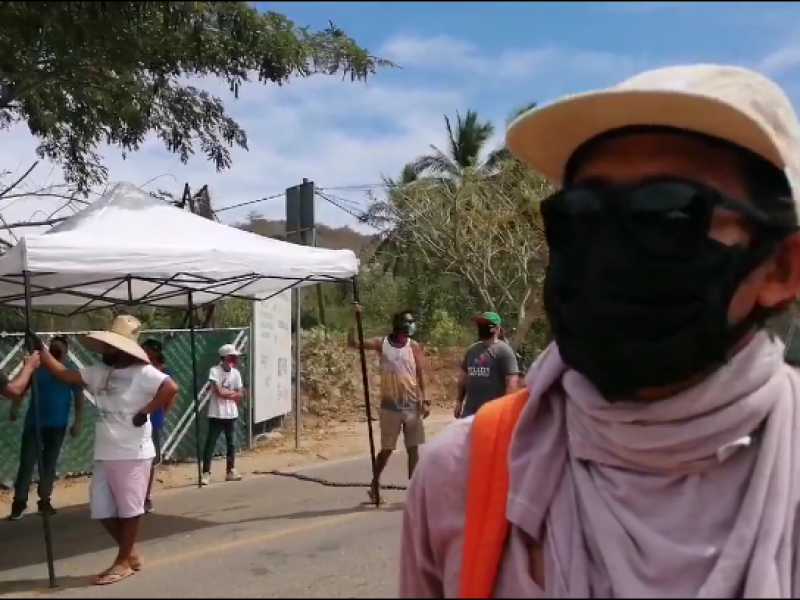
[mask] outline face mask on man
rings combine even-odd
[[[481,323],[477,325],[477,331],[478,339],[482,341],[487,341],[493,339],[495,336],[496,330],[496,326],[492,324],[488,323]]]
[[[416,325],[415,321],[407,319],[395,324],[394,333],[404,335],[411,337],[416,333]]]
[[[733,347],[762,322],[767,312],[759,308],[740,324],[728,324],[728,307],[740,283],[774,251],[776,238],[764,224],[765,217],[751,205],[722,197],[716,190],[678,180],[666,179],[632,187],[571,186],[541,204],[550,254],[544,289],[545,309],[561,356],[567,365],[584,375],[609,399],[627,399],[638,390],[682,383],[723,363]],[[728,246],[708,236],[714,208],[726,208],[743,215],[752,226],[751,246]]]
[[[113,350],[107,350],[102,353],[101,359],[104,365],[111,367],[114,367],[120,364],[120,362],[122,355],[119,351]]]

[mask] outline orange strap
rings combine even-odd
[[[528,392],[525,388],[491,402],[480,409],[474,419],[472,430],[463,551],[460,578],[459,598],[491,598],[509,529],[506,513],[507,497],[509,489],[508,452],[514,427],[528,398]]]

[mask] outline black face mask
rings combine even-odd
[[[103,352],[101,359],[104,365],[111,367],[114,367],[118,365],[120,361],[120,354],[116,352]]]
[[[496,330],[495,326],[488,324],[482,323],[477,326],[477,331],[478,339],[482,341],[487,341],[494,338]]]
[[[411,337],[415,334],[416,330],[416,323],[412,320],[405,320],[400,322],[396,322],[393,329],[394,333],[403,335]]]
[[[587,377],[608,400],[627,399],[639,389],[681,383],[726,361],[728,353],[750,330],[761,325],[768,312],[760,309],[732,327],[727,318],[731,299],[741,282],[772,253],[778,240],[787,234],[787,226],[776,228],[753,205],[725,198],[715,190],[679,180],[659,180],[628,188],[588,186],[569,187],[541,204],[550,254],[544,289],[545,310],[564,363]],[[750,246],[727,246],[708,237],[714,208],[728,208],[743,216],[751,231]]]

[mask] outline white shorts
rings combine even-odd
[[[144,508],[149,482],[152,459],[135,459],[137,460],[95,461],[90,486],[90,511],[92,519],[100,520],[116,518],[129,519],[145,514]]]

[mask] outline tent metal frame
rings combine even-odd
[[[357,277],[339,278],[328,276],[310,276],[302,278],[263,275],[255,273],[220,279],[215,279],[184,272],[165,278],[132,275],[104,277],[74,285],[49,286],[34,282],[34,278],[60,275],[54,272],[32,273],[26,270],[21,273],[0,275],[0,283],[22,286],[23,292],[0,297],[0,306],[15,308],[24,306],[26,334],[32,334],[32,315],[33,311],[60,316],[74,316],[105,308],[150,306],[159,308],[187,311],[192,356],[193,402],[195,412],[196,454],[198,474],[197,486],[201,487],[201,476],[199,384],[197,377],[196,336],[195,309],[226,299],[234,298],[254,302],[266,300],[306,283],[351,283],[354,303],[360,303]],[[376,456],[371,407],[362,315],[357,311],[356,318],[372,474],[376,473]],[[33,307],[34,299],[60,294],[87,300],[84,304],[65,312]],[[30,389],[37,451],[37,469],[42,470],[42,444],[37,379],[32,377]],[[43,512],[43,527],[50,588],[58,587],[55,564],[50,517]],[[240,292],[250,284],[263,280],[281,280],[289,283],[285,287],[264,298],[254,298]],[[133,294],[132,284],[138,281],[156,285],[148,292],[136,299]],[[211,294],[215,299],[195,305],[195,294]],[[122,286],[126,286],[127,298],[121,299],[108,296]],[[104,292],[99,294],[80,289],[108,284]],[[26,335],[27,352],[31,353],[35,350],[32,336]],[[180,306],[164,302],[186,296],[186,303]],[[234,288],[226,291],[218,290],[226,285]],[[376,493],[375,502],[378,506],[381,498]]]

